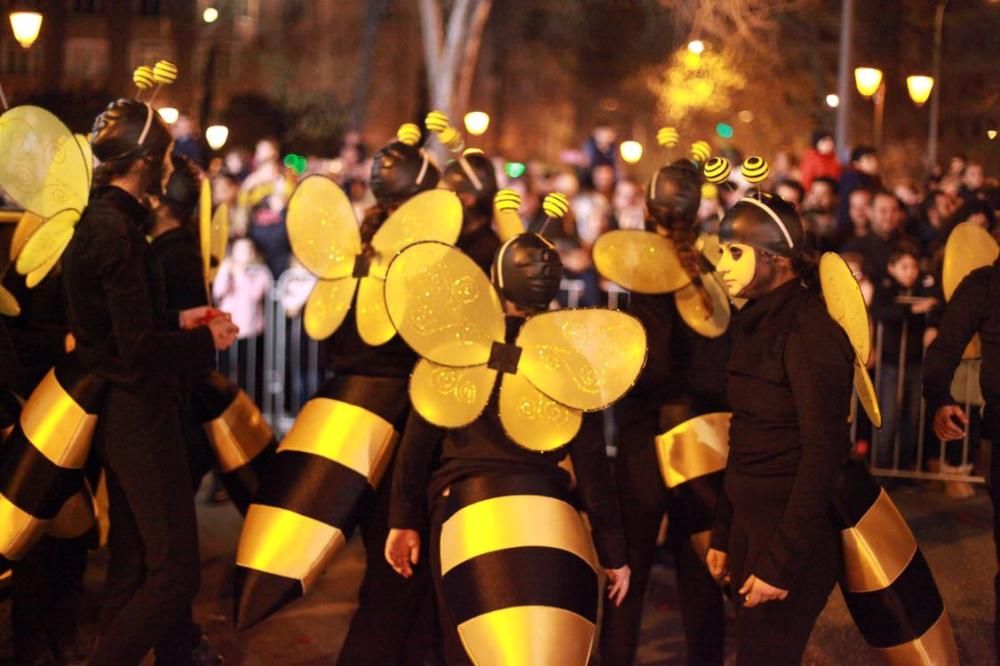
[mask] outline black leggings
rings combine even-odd
[[[189,661],[198,636],[191,636],[190,607],[198,589],[200,568],[194,507],[177,402],[168,399],[151,397],[123,388],[111,387],[104,411],[100,414],[94,442],[105,469],[110,507],[109,561],[106,594],[101,614],[99,641],[90,664],[122,666],[138,663],[155,646],[158,664],[180,664]]]
[[[709,666],[723,663],[725,618],[723,598],[719,586],[709,573],[705,564],[692,547],[677,506],[668,493],[661,475],[653,446],[648,445],[631,454],[620,454],[615,463],[615,476],[621,502],[629,565],[631,570],[630,590],[620,608],[605,602],[600,637],[600,653],[603,666],[627,666],[633,663],[637,649],[643,605],[651,567],[656,557],[656,539],[664,513],[669,517],[668,543],[675,561],[679,600],[686,641],[688,663]]]
[[[779,666],[799,664],[813,628],[838,580],[842,565],[842,550],[839,531],[831,518],[825,518],[826,524],[817,532],[812,551],[801,569],[801,574],[790,587],[786,600],[766,602],[753,608],[742,608],[743,598],[736,594],[753,571],[755,561],[768,546],[783,516],[791,490],[792,479],[783,477],[754,477],[736,474],[728,470],[727,489],[733,504],[733,519],[730,527],[729,564],[737,612],[736,634],[737,666]],[[754,498],[744,506],[737,503],[736,497]]]

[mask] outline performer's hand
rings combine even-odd
[[[420,535],[416,530],[393,528],[389,531],[385,547],[385,557],[390,566],[400,575],[409,579],[413,573],[412,566],[417,565],[419,561],[420,545]]]
[[[221,313],[217,310],[209,306],[200,306],[180,311],[179,316],[179,325],[182,330],[190,330],[207,324],[209,320]]]
[[[630,567],[627,565],[617,569],[606,569],[605,571],[608,578],[608,597],[616,606],[620,606],[628,592],[630,579]]]
[[[710,547],[706,556],[706,564],[710,573],[717,582],[721,584],[729,584],[728,556],[727,553]]]
[[[788,591],[772,586],[751,574],[739,591],[739,594],[744,596],[744,601],[743,606],[747,608],[751,608],[766,602],[776,600],[784,600],[788,595]]]
[[[227,349],[234,343],[239,332],[239,328],[226,317],[217,317],[208,321],[207,325],[212,335],[215,348],[220,351]]]
[[[934,432],[941,440],[948,441],[960,439],[965,436],[965,427],[968,426],[969,420],[962,408],[956,405],[946,405],[939,408],[934,415],[933,426]]]

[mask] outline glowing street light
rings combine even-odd
[[[229,132],[229,128],[223,125],[214,125],[208,127],[205,131],[205,139],[212,150],[218,150],[224,146],[228,138]]]
[[[485,133],[489,127],[490,117],[487,113],[480,111],[472,111],[465,114],[464,119],[465,128],[470,135],[479,136]]]
[[[9,18],[15,38],[24,49],[30,48],[39,36],[43,18],[41,13],[33,11],[15,11],[10,13]]]
[[[699,55],[703,53],[705,49],[705,45],[703,41],[695,39],[689,42],[687,46],[688,50],[692,53]]]
[[[210,24],[215,22],[219,17],[219,11],[214,7],[209,6],[205,9],[202,16],[203,20],[206,24]]]
[[[989,129],[991,130],[987,130],[987,135],[990,141],[994,140],[997,136],[999,132],[995,129]]]
[[[870,98],[876,94],[881,86],[883,75],[882,71],[876,68],[870,67],[859,67],[855,69],[855,80],[857,89],[863,97]]]
[[[826,95],[825,101],[828,107],[833,108],[839,107],[840,99],[838,95],[833,93]]]
[[[748,110],[741,110],[738,114],[738,118],[741,122],[745,123],[749,123],[753,121],[754,115],[752,111]]]
[[[637,141],[629,140],[621,143],[619,148],[622,159],[629,164],[635,164],[639,162],[643,153],[643,145]]]
[[[932,77],[924,75],[911,75],[906,78],[908,92],[912,101],[918,106],[922,106],[929,98],[933,89],[934,81]]]
[[[173,107],[163,107],[157,110],[162,119],[167,123],[172,125],[179,119],[179,110]]]

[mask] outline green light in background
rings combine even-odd
[[[518,178],[524,175],[526,171],[526,164],[519,162],[507,162],[504,168],[506,175],[510,178]]]
[[[295,153],[290,153],[284,157],[283,162],[284,166],[292,170],[297,175],[302,175],[306,170],[308,166],[308,161],[306,157]]]
[[[721,138],[728,139],[732,138],[734,134],[734,131],[732,126],[726,123],[719,123],[716,127],[716,132]]]

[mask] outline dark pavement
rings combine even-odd
[[[196,618],[226,656],[226,665],[258,665],[307,666],[333,663],[356,603],[356,594],[364,566],[362,544],[355,537],[322,576],[308,596],[257,626],[237,636],[230,623],[232,600],[232,565],[240,524],[239,514],[229,505],[211,505],[199,502],[204,583],[196,605]],[[911,525],[938,581],[953,623],[963,664],[992,664],[992,580],[994,565],[989,502],[982,491],[972,500],[954,501],[939,493],[923,490],[916,492],[893,492],[893,497]],[[676,600],[676,586],[670,567],[656,567],[647,598],[638,664],[683,664],[684,648]],[[807,651],[805,663],[818,665],[869,664],[877,663],[854,626],[838,590],[833,595],[818,624]],[[106,559],[103,552],[94,555],[87,575],[86,630],[92,634]],[[0,603],[0,663],[8,663],[10,657],[9,602]]]

